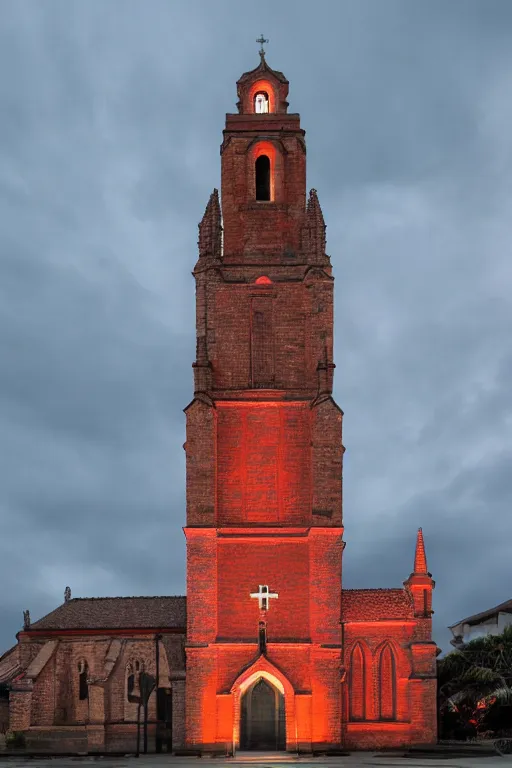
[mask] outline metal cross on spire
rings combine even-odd
[[[264,38],[263,34],[261,34],[260,38],[255,41],[260,44],[260,48],[259,53],[262,58],[264,57],[265,53],[265,51],[263,47],[264,44],[269,42],[269,40]]]

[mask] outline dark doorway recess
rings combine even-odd
[[[264,679],[259,679],[254,685],[249,688],[243,696],[241,704],[241,727],[240,750],[285,750],[286,746],[284,695]]]
[[[157,688],[157,718],[156,741],[156,753],[166,752],[169,753],[172,751],[172,697],[171,690],[166,688]]]

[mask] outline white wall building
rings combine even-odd
[[[512,625],[512,600],[509,600],[497,606],[475,615],[468,617],[449,627],[453,635],[453,639],[449,642],[456,648],[460,648],[471,640],[489,635],[501,635],[505,628]]]

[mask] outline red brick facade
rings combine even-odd
[[[306,202],[306,150],[299,115],[287,113],[288,84],[282,73],[271,71],[263,56],[259,67],[238,80],[239,114],[228,114],[221,149],[222,181],[222,212],[217,192],[213,193],[200,226],[199,259],[195,268],[197,307],[197,351],[194,399],[187,408],[187,625],[186,741],[189,748],[211,749],[225,743],[243,746],[240,716],[244,698],[259,679],[267,680],[284,698],[286,749],[362,748],[436,741],[435,645],[431,640],[431,578],[427,571],[423,542],[419,535],[415,570],[402,590],[342,591],[343,524],[342,519],[342,413],[332,398],[333,360],[333,280],[331,262],[325,251],[325,226],[315,190]],[[253,596],[261,584],[278,594],[262,612]],[[255,97],[262,92],[267,96],[268,112],[256,112]],[[257,162],[264,155],[269,177],[263,178]],[[266,629],[266,643],[259,644],[261,621]]]
[[[58,751],[134,751],[136,706],[127,696],[129,676],[144,670],[158,677],[159,696],[167,701],[165,719],[153,693],[149,708],[149,748],[156,749],[156,720],[166,719],[165,749],[228,750],[254,744],[263,699],[255,700],[258,687],[276,721],[275,745],[290,750],[361,749],[436,741],[436,647],[431,638],[432,588],[421,531],[418,535],[413,573],[399,590],[343,590],[342,412],[333,399],[333,278],[330,258],[326,255],[325,224],[315,189],[306,196],[306,147],[299,115],[287,113],[288,82],[282,73],[271,70],[262,55],[261,65],[238,80],[238,114],[227,115],[222,146],[222,210],[217,190],[213,192],[199,228],[199,258],[195,266],[197,339],[193,399],[186,410],[186,492],[187,599],[181,597],[72,599],[67,589],[64,604],[34,625],[28,619],[15,647],[0,659],[0,682],[9,683],[9,728],[24,733],[30,748]]]

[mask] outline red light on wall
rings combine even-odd
[[[252,156],[253,164],[255,164],[258,158],[263,155],[268,157],[270,164],[270,201],[276,201],[276,158],[278,154],[275,145],[270,141],[258,141],[252,149]]]
[[[257,80],[251,87],[248,93],[248,107],[250,112],[254,112],[254,98],[259,91],[267,94],[269,102],[269,113],[274,113],[276,110],[276,102],[274,88],[268,80]]]

